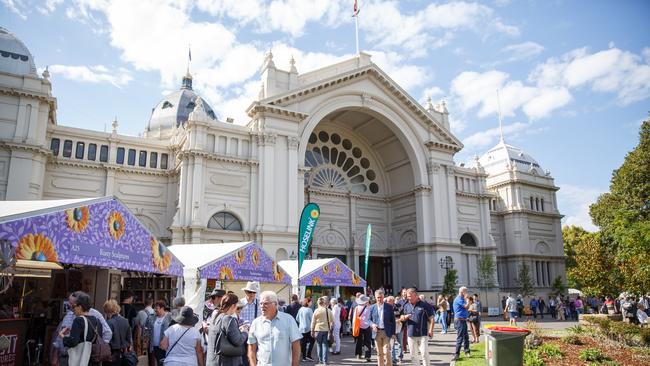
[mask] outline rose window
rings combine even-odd
[[[310,136],[305,158],[305,166],[312,168],[305,178],[305,184],[313,187],[331,190],[350,191],[356,193],[371,193],[375,194],[379,192],[379,186],[376,180],[377,176],[369,159],[364,156],[362,149],[356,146],[348,139],[343,138],[337,133],[329,133],[325,131],[315,131]]]

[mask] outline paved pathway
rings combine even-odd
[[[450,328],[450,333],[444,334],[440,334],[440,329],[437,324],[433,339],[429,341],[429,350],[431,366],[449,365],[454,353],[456,337],[456,332]],[[367,362],[363,359],[359,360],[354,357],[354,344],[352,336],[344,336],[342,339],[341,354],[336,356],[329,354],[329,361],[330,365],[360,365],[364,364],[371,365],[377,365],[377,353],[373,351],[371,362]],[[538,323],[541,327],[549,329],[561,329],[578,324],[575,322],[558,322],[547,319],[543,320],[538,319]],[[489,318],[484,320],[484,324],[509,324],[498,318]],[[317,365],[317,353],[315,347],[311,356],[316,362],[301,362],[301,366]],[[407,365],[411,365],[410,358],[410,354],[406,353],[402,364]],[[524,322],[520,322],[519,325],[524,325]]]

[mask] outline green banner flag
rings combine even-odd
[[[369,256],[371,237],[372,233],[371,232],[371,224],[368,224],[367,229],[366,237],[365,250],[365,278],[367,282],[368,276],[368,268]]]
[[[320,215],[320,210],[318,205],[314,203],[308,203],[303,209],[300,220],[299,231],[298,254],[299,254],[298,263],[298,282],[299,280],[301,268],[306,255],[307,255],[316,224]]]

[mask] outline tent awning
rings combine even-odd
[[[329,286],[366,287],[366,281],[359,276],[340,260],[336,258],[305,260],[301,268],[300,275],[300,285],[311,286]],[[279,261],[279,265],[294,279],[298,278],[298,260]]]
[[[168,247],[179,259],[187,269],[196,269],[200,278],[224,280],[255,281],[264,282],[291,283],[291,277],[283,270],[277,264],[259,245],[253,242],[238,242],[234,243],[200,244],[178,244]]]
[[[182,275],[182,264],[162,245],[116,197],[107,197],[68,200],[12,201],[3,201],[0,210],[0,239],[8,240],[16,250],[16,258],[35,261],[85,265],[179,276]]]

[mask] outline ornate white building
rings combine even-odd
[[[322,210],[312,249],[312,257],[339,256],[354,269],[360,270],[367,223],[373,224],[370,285],[413,286],[428,290],[441,288],[445,271],[440,265],[448,256],[459,273],[459,283],[475,287],[477,279],[476,265],[479,255],[492,255],[498,260],[498,282],[502,292],[514,287],[519,266],[528,262],[537,291],[544,294],[555,277],[564,275],[563,246],[553,178],[522,150],[501,142],[469,167],[457,166],[453,158],[464,146],[450,131],[446,104],[421,106],[363,53],[352,59],[311,72],[299,73],[292,59],[287,70],[278,69],[269,53],[261,72],[261,92],[246,110],[251,120],[244,126],[218,120],[210,106],[192,88],[192,76],[186,75],[179,90],[163,98],[154,109],[142,137],[119,135],[116,120],[110,133],[63,126],[57,123],[57,104],[47,70],[38,76],[30,50],[10,33],[0,27],[0,200],[33,200],[116,195],[165,243],[195,243],[255,240],[280,261],[296,254],[299,214],[305,202],[318,202]]]

